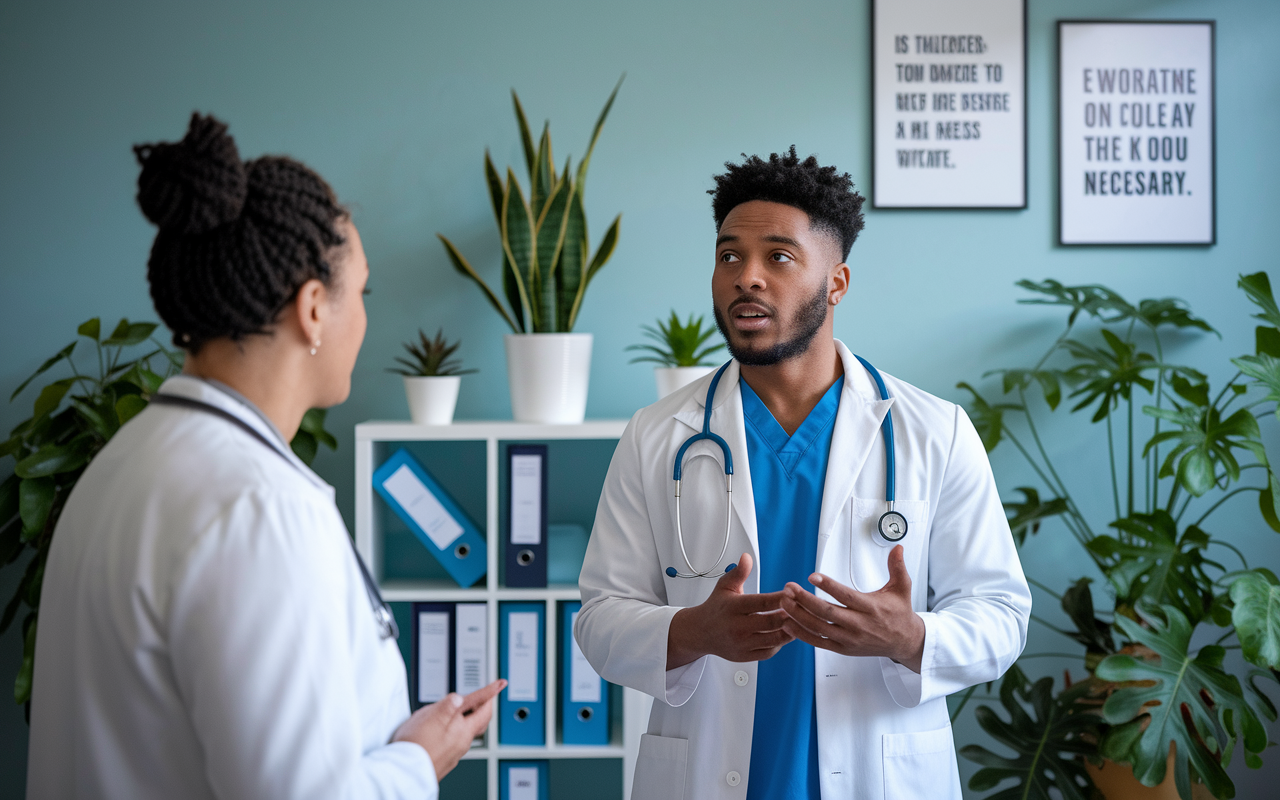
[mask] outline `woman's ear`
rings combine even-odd
[[[298,290],[293,307],[293,320],[297,326],[296,330],[301,343],[308,347],[314,355],[323,342],[323,329],[329,313],[329,289],[319,280],[313,278],[304,283]]]

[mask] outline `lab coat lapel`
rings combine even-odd
[[[749,540],[752,557],[758,565],[749,578],[748,583],[758,580],[759,551],[756,518],[739,384],[739,363],[735,360],[730,365],[719,383],[713,403],[711,430],[725,439],[733,455],[733,508]],[[700,382],[700,390],[695,392],[693,405],[673,414],[674,418],[688,426],[694,433],[702,430],[706,390],[713,376],[708,376]],[[736,562],[734,554],[730,553],[726,556]]]
[[[825,546],[829,543],[834,526],[853,491],[854,484],[876,443],[881,440],[880,425],[894,403],[894,399],[880,400],[876,389],[865,369],[838,339],[835,344],[843,362],[845,379],[833,431],[820,515],[816,569],[822,563]]]

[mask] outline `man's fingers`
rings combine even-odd
[[[776,649],[794,640],[794,637],[781,628],[774,631],[758,634],[752,637],[750,644],[752,651],[771,650]]]
[[[753,567],[753,560],[749,553],[743,553],[735,568],[724,574],[717,582],[717,588],[740,594],[742,593],[744,584]]]
[[[856,608],[865,607],[865,599],[862,593],[833,579],[829,576],[821,574],[815,574],[810,576],[809,580],[811,584],[825,592],[838,602],[848,608]],[[810,593],[802,591],[805,595]]]
[[[832,649],[832,643],[831,641],[812,632],[797,623],[793,620],[789,620],[784,627],[784,631],[796,639],[804,642],[813,646],[825,649]]]
[[[897,545],[890,551],[887,563],[889,579],[885,585],[879,591],[905,591],[909,593],[911,586],[911,580],[905,565],[904,550],[903,545]]]
[[[778,609],[786,590],[784,590],[770,593],[743,595],[728,602],[728,606],[734,613],[749,614],[757,614]]]

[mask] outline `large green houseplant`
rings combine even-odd
[[[1234,755],[1255,768],[1268,741],[1263,719],[1276,720],[1276,708],[1259,687],[1275,684],[1280,666],[1280,582],[1266,563],[1251,566],[1226,531],[1214,526],[1225,503],[1238,495],[1257,495],[1257,512],[1235,512],[1279,532],[1280,485],[1263,445],[1258,419],[1274,415],[1280,396],[1280,315],[1265,272],[1240,277],[1239,285],[1260,311],[1254,352],[1231,360],[1239,371],[1222,386],[1214,386],[1202,371],[1167,360],[1170,338],[1214,330],[1177,299],[1150,299],[1133,304],[1103,286],[1065,286],[1055,281],[1018,283],[1038,296],[1019,302],[1066,308],[1066,328],[1033,366],[996,371],[1004,398],[989,401],[966,382],[958,385],[972,394],[971,415],[989,451],[1008,441],[1026,460],[1041,486],[1020,487],[1021,501],[1007,503],[1013,534],[1020,547],[1051,518],[1055,531],[1075,538],[1105,582],[1108,611],[1097,610],[1087,576],[1056,589],[1028,575],[1033,584],[1058,599],[1073,627],[1057,632],[1075,642],[1085,669],[1076,683],[1056,688],[1051,676],[1034,681],[1017,665],[1004,677],[998,694],[1008,720],[986,705],[975,709],[980,726],[1016,755],[1007,757],[973,744],[960,749],[963,756],[982,765],[968,785],[992,798],[1046,798],[1054,788],[1064,800],[1097,797],[1091,769],[1106,760],[1132,766],[1134,777],[1149,787],[1163,782],[1172,746],[1174,779],[1180,797],[1190,800],[1193,783],[1202,783],[1220,800],[1236,796],[1225,767]],[[1092,411],[1087,424],[1105,423],[1107,445],[1096,466],[1111,477],[1109,502],[1081,505],[1042,441],[1047,419],[1069,406],[1071,412]],[[1243,669],[1224,667],[1226,650],[1241,649]],[[1111,506],[1102,520],[1083,511],[1098,505]]]
[[[157,324],[122,319],[109,336],[103,337],[99,318],[92,319],[77,327],[79,337],[43,363],[10,397],[11,403],[37,378],[58,365],[68,374],[42,387],[35,400],[32,416],[17,425],[0,445],[0,458],[13,457],[15,471],[0,484],[0,570],[16,563],[25,552],[30,555],[17,589],[0,616],[0,633],[8,629],[25,606],[22,622],[24,655],[14,686],[14,701],[24,705],[30,698],[39,604],[44,568],[58,518],[69,494],[89,463],[123,425],[144,408],[166,378],[181,370],[182,353],[171,351],[153,337]],[[310,410],[291,444],[295,453],[308,464],[314,460],[320,443],[336,449],[337,441],[324,427],[324,410]],[[75,355],[85,339],[93,349],[88,370],[76,364]]]
[[[545,123],[536,147],[517,93],[511,92],[529,180],[527,197],[511,167],[503,180],[486,149],[483,169],[502,248],[501,286],[505,303],[448,237],[438,235],[454,268],[474,282],[513,332],[506,339],[513,408],[517,419],[539,422],[580,422],[585,406],[591,345],[590,334],[572,334],[588,285],[612,256],[618,241],[620,214],[611,223],[595,251],[591,252],[583,195],[592,153],[621,84],[619,80],[600,114],[584,155],[574,171],[571,157],[559,171],[553,157],[549,122]]]

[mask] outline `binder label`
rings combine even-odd
[[[566,632],[570,639],[572,658],[570,668],[570,698],[572,703],[601,703],[601,680],[583,654],[572,632],[576,624],[576,620],[579,612],[572,612],[570,619],[570,630]]]
[[[447,549],[465,530],[449,513],[431,491],[424,485],[407,465],[402,465],[382,483],[388,492],[440,550]]]
[[[519,767],[511,766],[508,772],[508,794],[509,800],[539,800],[538,792],[539,784],[537,767]]]
[[[445,612],[419,612],[418,617],[418,699],[419,703],[433,703],[442,700],[448,693],[449,670],[447,661],[449,649],[449,614]]]
[[[508,675],[509,685],[507,689],[509,700],[520,702],[537,702],[539,698],[538,681],[538,663],[539,615],[535,612],[513,612],[509,614],[507,652],[509,663]]]
[[[457,691],[463,695],[482,688],[487,668],[485,661],[486,649],[487,611],[485,604],[459,603],[456,608],[456,659]]]
[[[510,540],[512,544],[523,545],[536,545],[541,543],[542,501],[542,457],[538,455],[519,455],[511,455],[511,507]]]

